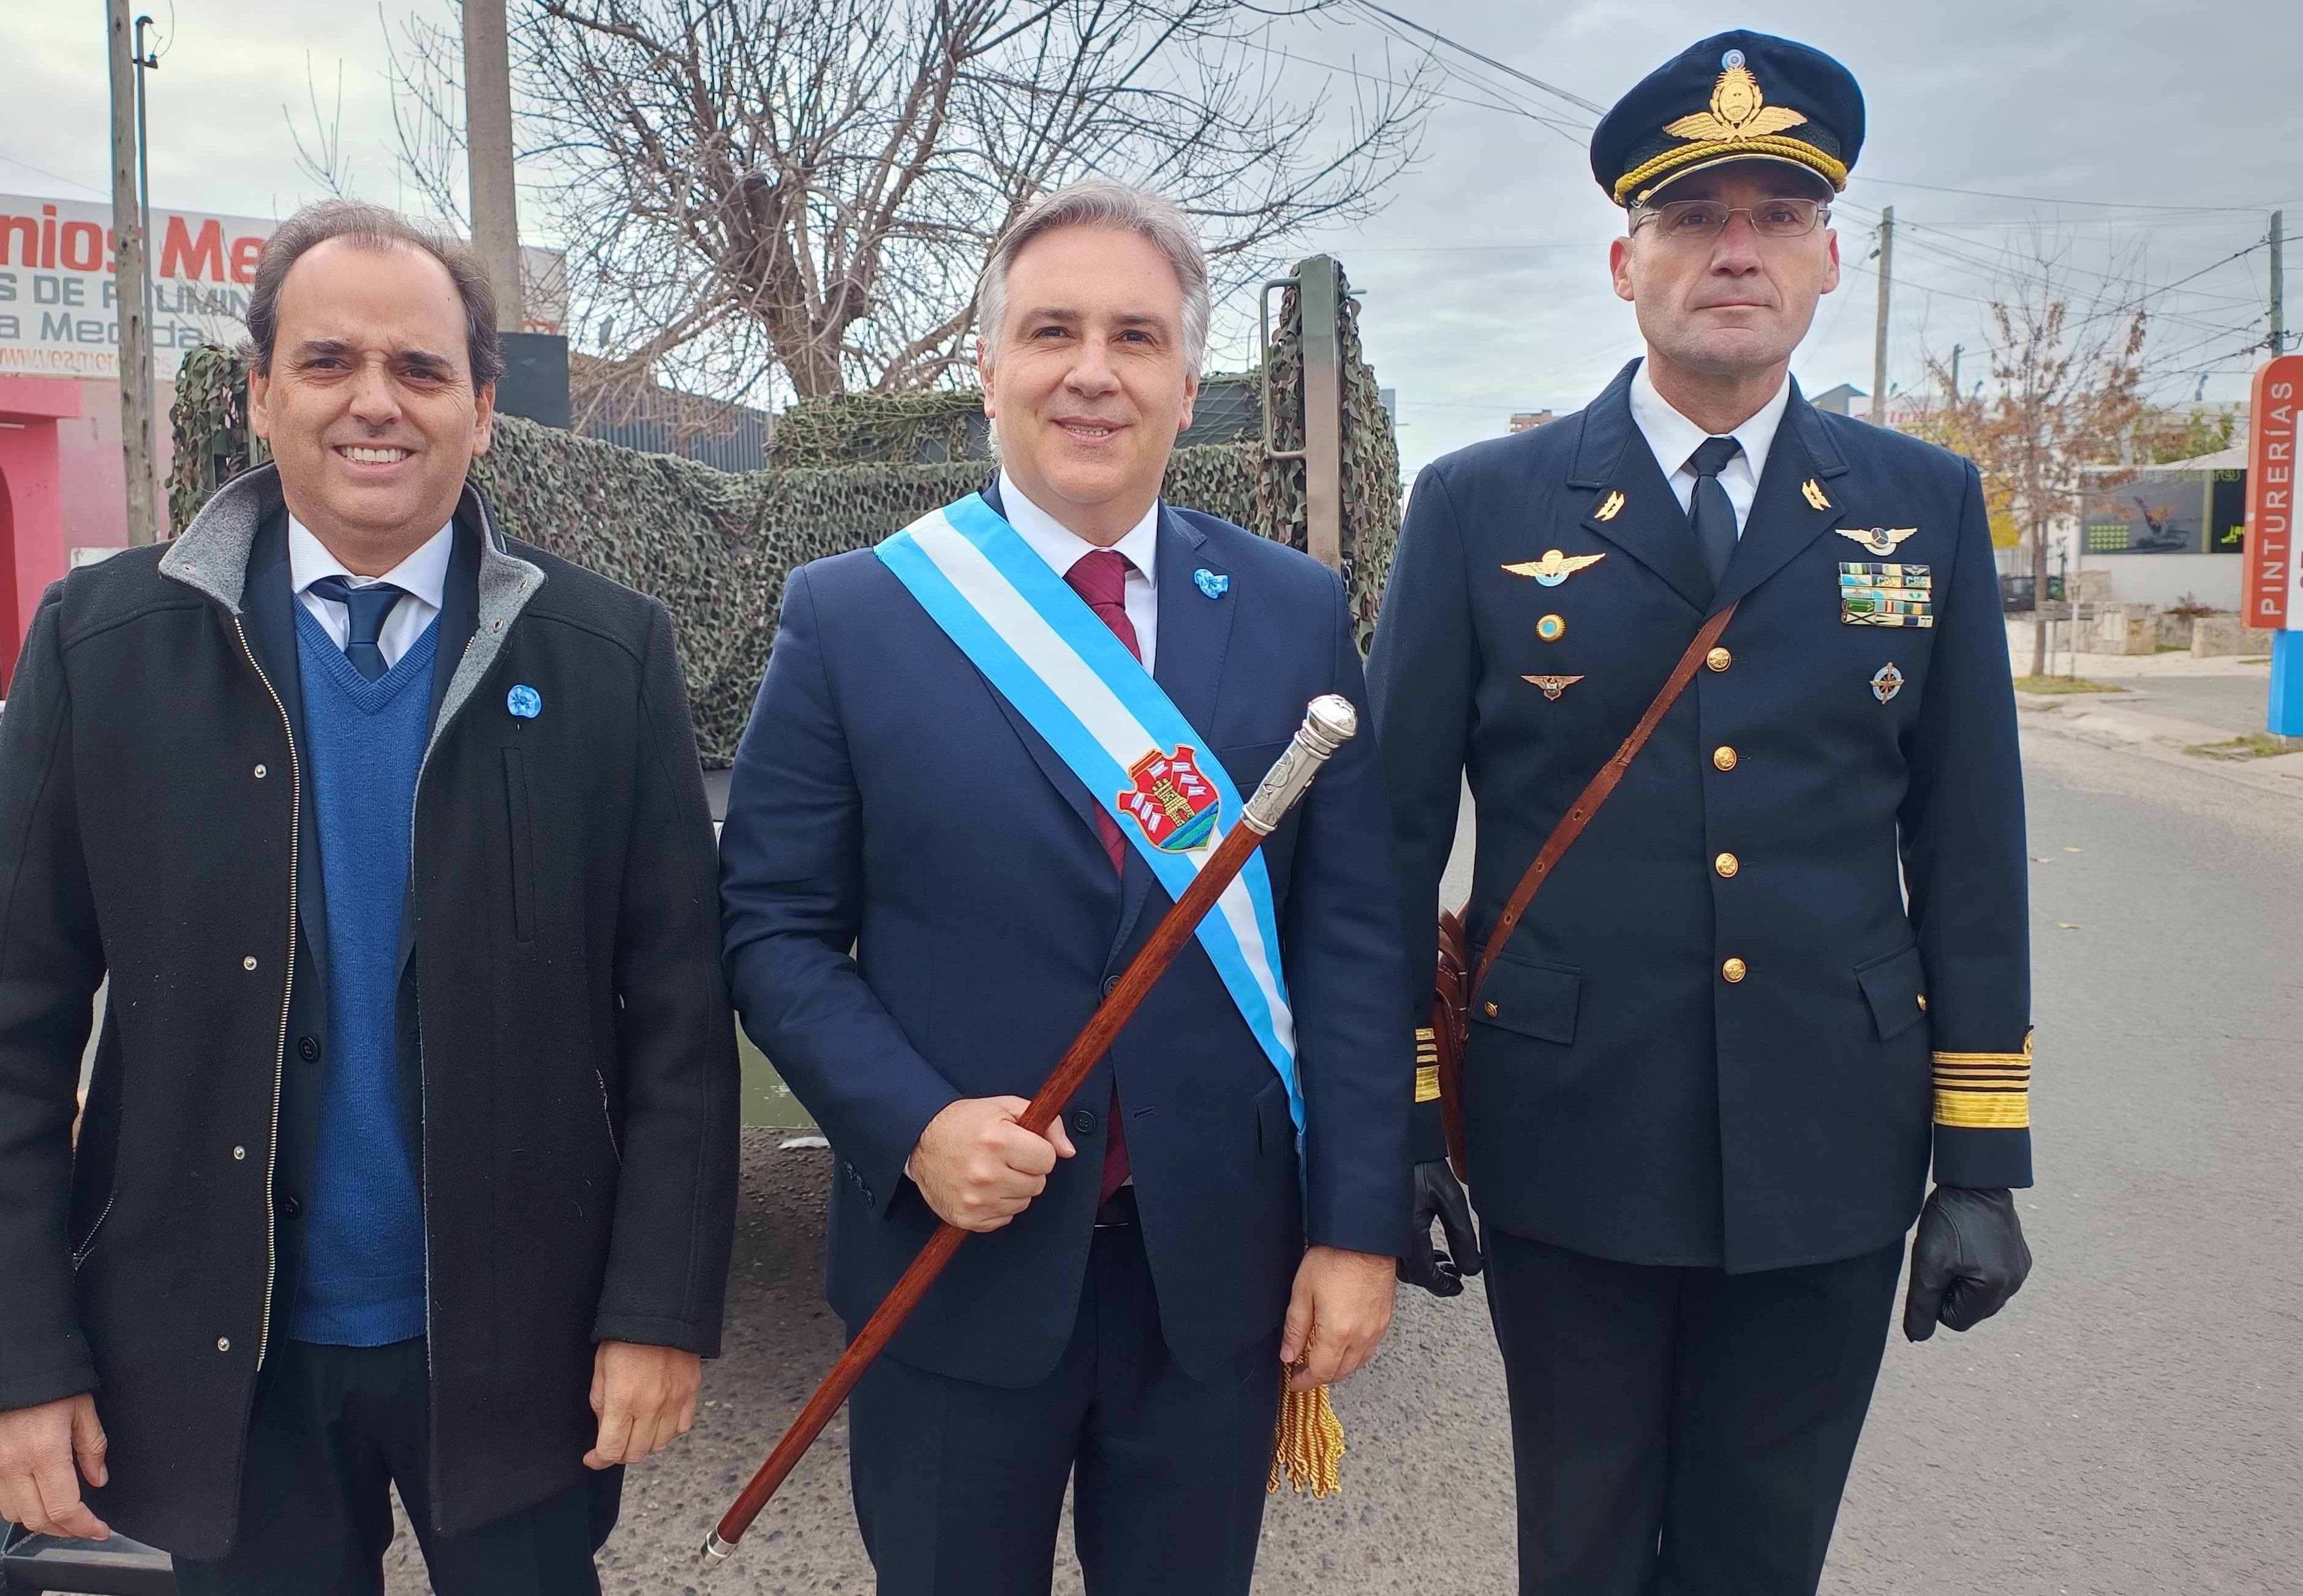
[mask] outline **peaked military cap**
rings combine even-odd
[[[1864,106],[1860,86],[1843,64],[1814,47],[1768,35],[1738,30],[1702,40],[1649,75],[1621,98],[1599,123],[1590,144],[1593,175],[1619,206],[1647,204],[1659,188],[1693,172],[1734,160],[1773,159],[1810,170],[1841,191],[1864,139]]]

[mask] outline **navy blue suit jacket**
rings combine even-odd
[[[827,1131],[838,1164],[830,1212],[829,1296],[851,1330],[869,1315],[933,1229],[936,1218],[902,1170],[927,1121],[957,1098],[1033,1094],[1171,900],[1132,849],[1118,876],[1096,837],[1088,792],[869,550],[814,562],[791,574],[770,661],[735,764],[721,849],[727,969],[746,1029]],[[909,1364],[957,1378],[1020,1388],[1047,1377],[1067,1341],[1080,1302],[1115,1072],[1166,1343],[1186,1372],[1208,1372],[1275,1330],[1305,1242],[1397,1256],[1407,1246],[1407,1122],[1413,1085],[1387,818],[1371,737],[1347,742],[1263,849],[1272,881],[1307,1107],[1307,1211],[1283,1087],[1195,940],[1187,945],[1065,1113],[1078,1155],[1059,1164],[1043,1195],[1006,1229],[970,1239],[890,1349]],[[1213,518],[1163,507],[1159,524],[1156,679],[1244,793],[1260,782],[1318,694],[1338,692],[1364,705],[1362,674],[1338,579],[1307,557]],[[1200,569],[1229,578],[1219,598],[1194,585]]]
[[[1891,1243],[1917,1214],[1931,1159],[1940,1182],[1983,1187],[2029,1184],[2027,871],[2013,696],[1985,508],[1975,468],[1934,445],[1789,401],[1738,546],[1715,595],[1685,513],[1629,412],[1630,367],[1589,410],[1531,432],[1472,445],[1429,466],[1414,487],[1371,659],[1370,681],[1400,849],[1405,944],[1427,980],[1438,893],[1467,774],[1477,810],[1477,852],[1468,931],[1478,945],[1555,823],[1637,722],[1708,612],[1741,601],[1710,668],[1700,670],[1608,801],[1537,894],[1474,1005],[1464,1087],[1471,1182],[1483,1218],[1506,1230],[1619,1261],[1759,1269],[1850,1257]],[[1932,579],[1933,627],[1854,625],[1842,619],[1842,564],[1925,564]],[[1597,560],[1551,586],[1503,569],[1553,551]],[[1877,527],[1917,529],[1885,556],[1839,533]]]

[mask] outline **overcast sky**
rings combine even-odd
[[[2295,0],[1926,0],[1891,5],[1770,0],[1730,8],[1681,0],[1388,0],[1390,8],[1524,72],[1604,106],[1668,56],[1706,34],[1739,25],[1795,36],[1839,55],[1865,87],[1871,131],[1837,222],[1850,266],[1868,254],[1878,207],[1898,214],[1890,381],[1920,384],[1925,351],[1978,346],[1996,260],[2038,234],[2069,253],[2079,289],[2096,288],[2113,255],[2139,255],[2164,397],[2240,398],[2267,296],[2266,213],[2285,205],[2291,232],[2303,234],[2303,10]],[[1631,313],[1607,289],[1605,251],[1622,218],[1590,179],[1584,141],[1519,114],[1442,101],[1429,122],[1422,159],[1373,221],[1305,243],[1337,253],[1362,291],[1367,350],[1383,384],[1397,389],[1407,467],[1500,430],[1513,410],[1580,406],[1639,348]],[[240,215],[277,215],[314,193],[295,163],[282,110],[291,105],[306,125],[307,62],[331,102],[342,63],[343,140],[359,192],[399,202],[378,8],[283,0],[147,0],[164,27],[165,59],[151,87],[154,204]],[[0,0],[0,38],[12,88],[0,100],[0,191],[94,200],[107,195],[106,83],[101,6]],[[1869,388],[1877,282],[1862,266],[1826,302],[1793,368],[1810,393],[1845,380]],[[1303,51],[1374,72],[1408,54],[1371,29],[1328,30]],[[451,15],[443,0],[384,0],[382,15]],[[1573,120],[1590,118],[1523,86],[1523,102]]]

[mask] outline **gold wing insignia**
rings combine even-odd
[[[1556,548],[1545,552],[1540,560],[1505,564],[1500,568],[1508,574],[1535,579],[1540,584],[1548,587],[1558,585],[1569,577],[1595,564],[1606,557],[1605,553],[1570,557]]]
[[[1540,689],[1547,700],[1555,701],[1560,698],[1565,689],[1584,679],[1582,674],[1571,675],[1531,674],[1523,676],[1523,680]]]

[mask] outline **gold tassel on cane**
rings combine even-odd
[[[1329,1387],[1321,1385],[1302,1392],[1286,1388],[1285,1381],[1276,1421],[1271,1464],[1267,1483],[1267,1493],[1277,1493],[1284,1478],[1297,1495],[1308,1490],[1316,1500],[1340,1491],[1340,1465],[1346,1448],[1344,1432],[1329,1400]],[[1303,1358],[1285,1372],[1290,1376],[1308,1362],[1309,1340]]]

